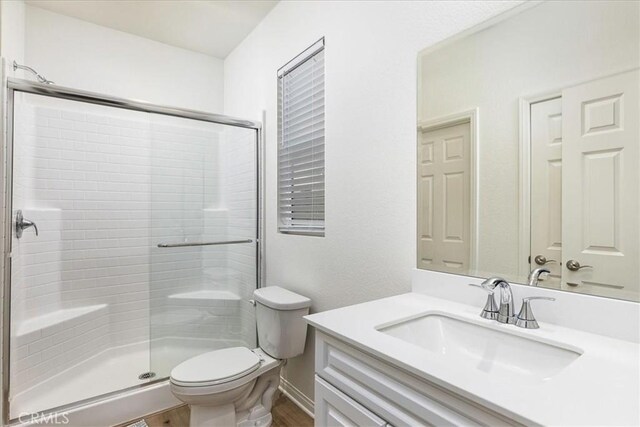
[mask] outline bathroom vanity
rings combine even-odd
[[[409,425],[413,426],[424,425],[505,425],[514,423],[510,419],[493,410],[479,405],[459,394],[451,392],[438,385],[436,381],[422,380],[389,363],[373,357],[368,353],[323,333],[318,333],[316,340],[315,416],[317,425],[325,426],[346,425],[345,419],[363,426]]]
[[[312,315],[307,319],[316,329],[316,425],[586,425],[603,426],[640,425],[640,210],[639,139],[640,81],[638,2],[529,2],[495,19],[418,53],[416,185],[417,189],[416,262],[411,293]],[[484,279],[482,290],[472,288]]]
[[[425,49],[418,54],[416,184],[417,191],[416,262],[411,293],[315,314],[306,319],[316,329],[315,408],[317,426],[517,425],[602,426],[640,425],[640,174],[640,121],[639,2],[529,2],[491,21]],[[468,286],[485,280],[481,289]]]
[[[467,285],[480,280],[449,274],[416,270],[413,279],[413,292],[379,300],[311,315],[306,318],[316,329],[315,394],[316,425],[395,425],[638,425],[640,421],[637,404],[640,399],[638,324],[628,320],[640,318],[636,303],[552,291],[520,285],[512,285],[517,306],[524,297],[553,295],[557,300],[545,307],[542,303],[534,307],[541,329],[530,330],[479,317],[486,295]],[[592,311],[598,305],[602,311]]]

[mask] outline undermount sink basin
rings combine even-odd
[[[523,379],[546,380],[554,376],[581,356],[581,351],[533,339],[441,314],[428,314],[421,317],[377,328],[381,332],[418,346],[432,352],[444,355],[456,362],[473,367],[483,372],[512,377],[516,375]]]

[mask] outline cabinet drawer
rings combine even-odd
[[[362,426],[363,427],[383,427],[387,425],[386,422],[317,376],[315,378],[315,425],[322,427]]]
[[[503,416],[452,392],[425,380],[416,377],[400,369],[353,348],[338,340],[317,331],[316,338],[316,371],[317,375],[339,390],[395,426],[423,426],[428,425],[489,426],[519,425],[515,421]]]

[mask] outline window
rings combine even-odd
[[[287,64],[278,71],[278,215],[280,232],[324,236],[325,222],[324,105],[324,39],[321,39]]]

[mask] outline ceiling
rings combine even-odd
[[[238,1],[203,0],[101,0],[79,1],[75,0],[27,0],[27,4],[92,23],[157,41],[163,43],[223,59],[252,31],[262,19],[276,4],[278,0]]]

